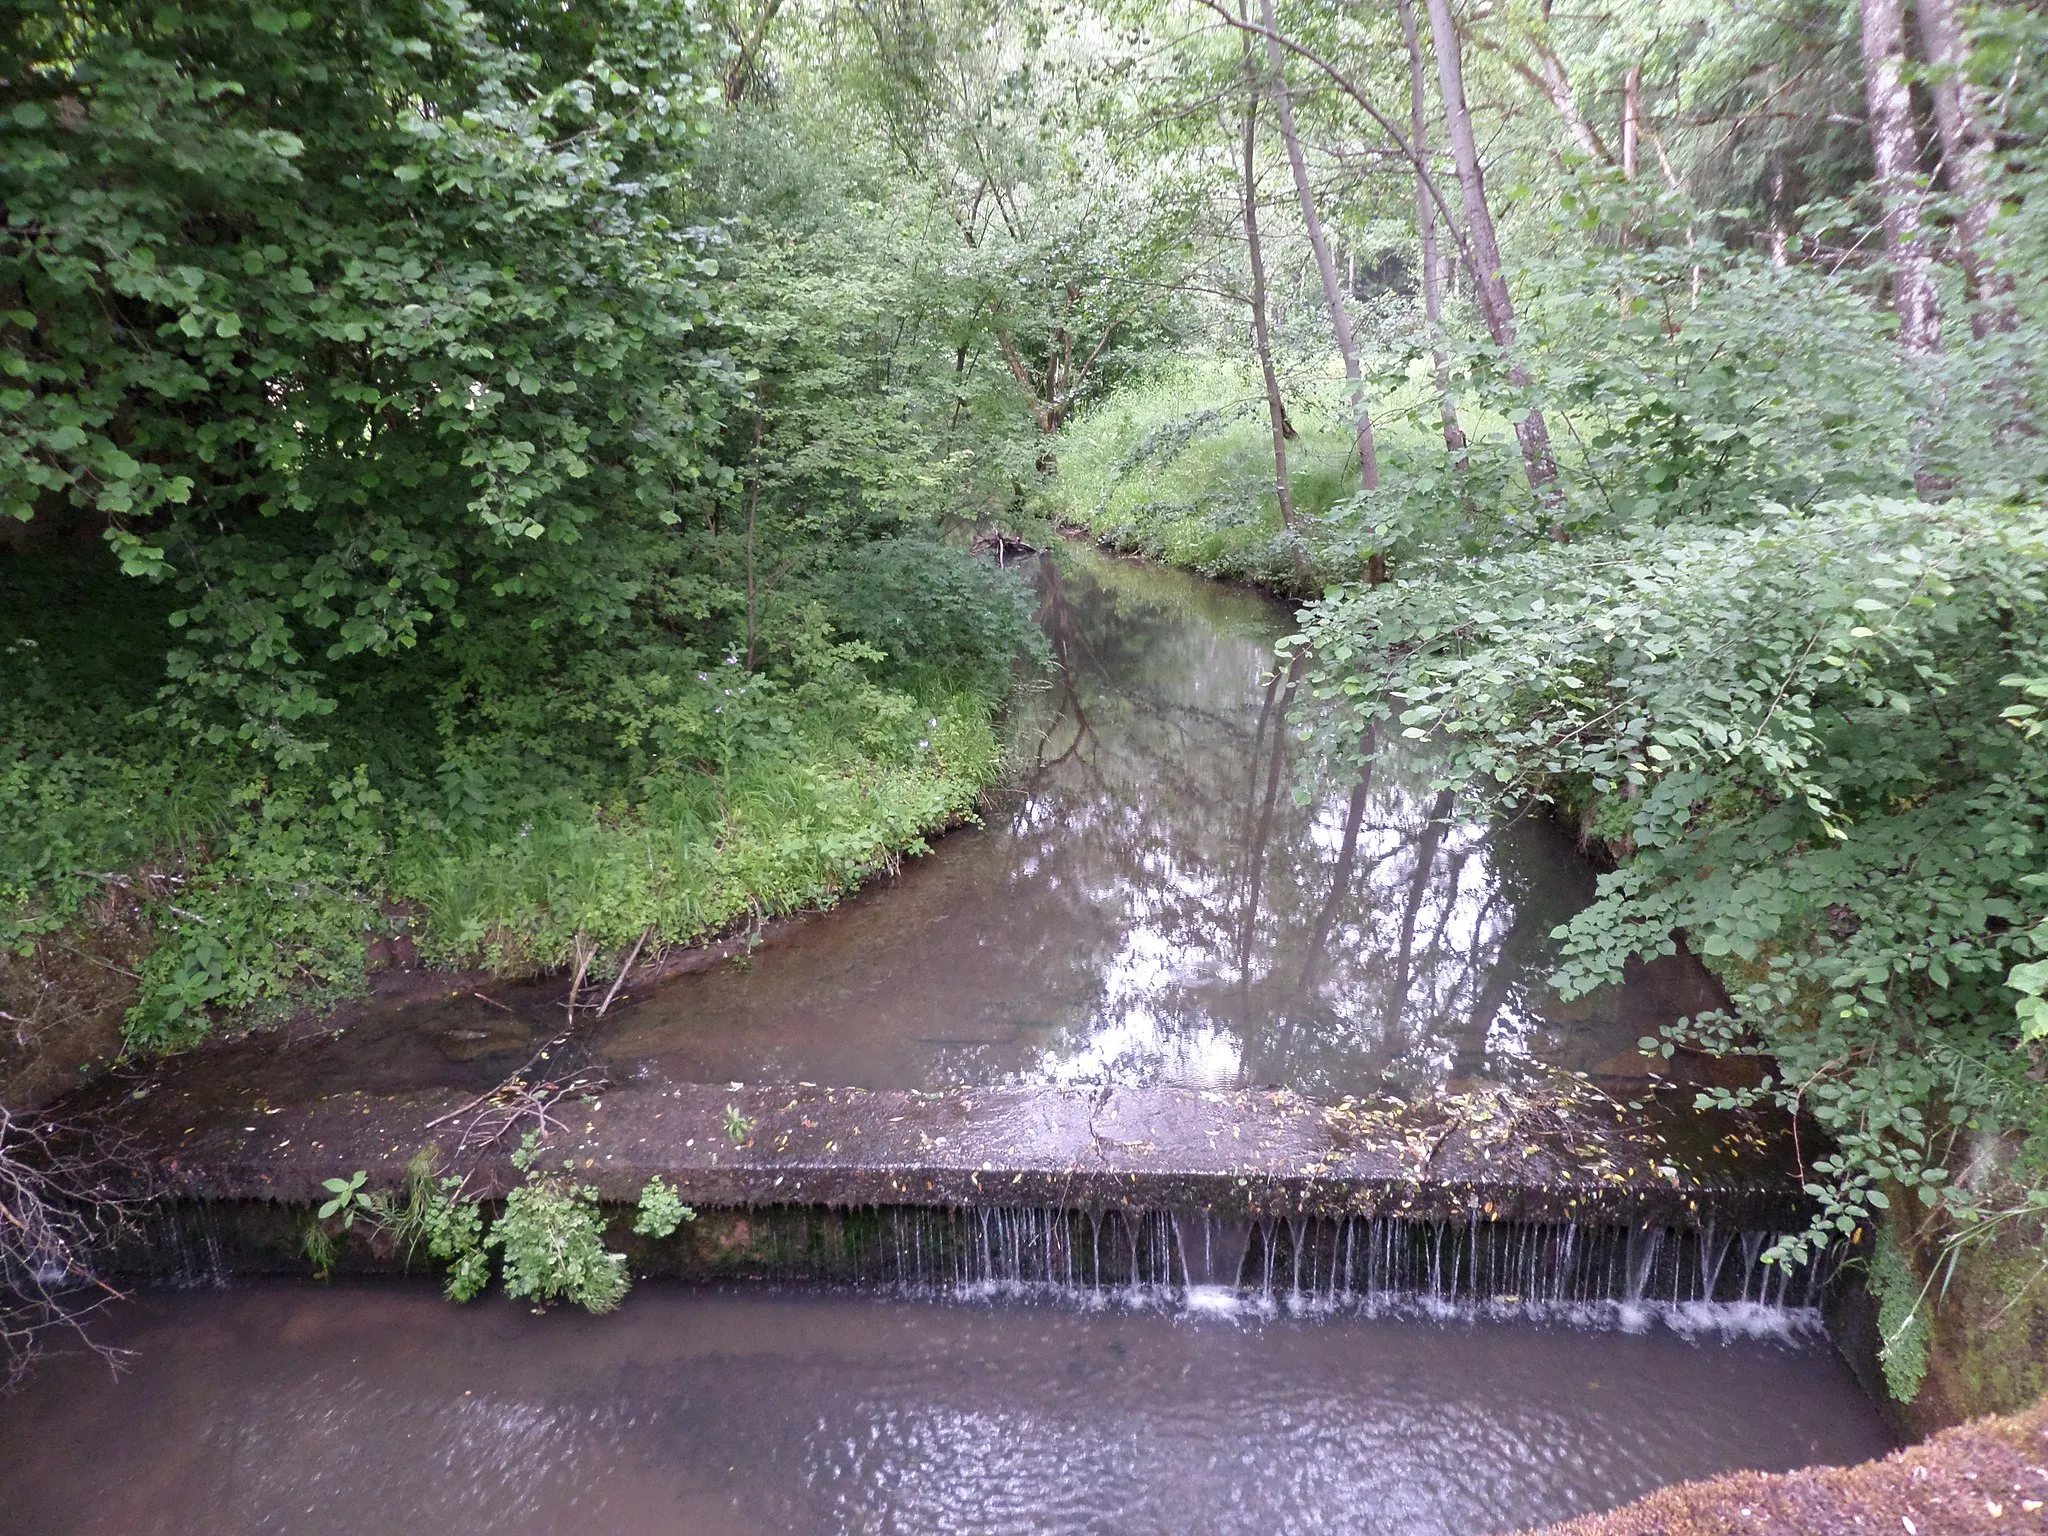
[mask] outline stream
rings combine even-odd
[[[1855,1461],[1888,1449],[1880,1418],[1808,1312],[1754,1308],[1706,1327],[1514,1320],[1469,1304],[1395,1314],[1122,1298],[698,1288],[644,1281],[616,1316],[536,1315],[498,1295],[458,1309],[420,1283],[260,1283],[147,1290],[108,1318],[103,1336],[133,1354],[119,1379],[84,1353],[53,1359],[0,1408],[0,1535],[65,1532],[1288,1532],[1483,1533],[1543,1524],[1723,1470]],[[1623,986],[1568,1003],[1546,988],[1554,927],[1590,900],[1595,876],[1566,833],[1541,817],[1493,823],[1449,817],[1421,759],[1346,782],[1308,769],[1281,725],[1291,686],[1270,664],[1289,613],[1254,593],[1069,547],[1035,572],[1059,668],[1015,713],[1020,771],[970,826],[833,910],[774,926],[754,951],[623,998],[582,1047],[617,1083],[816,1083],[878,1089],[1078,1087],[1287,1088],[1312,1098],[1457,1093],[1573,1072],[1610,1087],[1646,1081],[1637,1038],[1718,998],[1709,976],[1684,955],[1637,968]],[[342,1093],[491,1087],[561,1027],[556,983],[387,997],[343,1029],[285,1031],[226,1042],[167,1064],[149,1093],[253,1096],[272,1106]]]
[[[355,1533],[636,1536],[640,1533],[1261,1533],[1340,1531],[1382,1536],[1475,1536],[1613,1506],[1669,1482],[1723,1471],[1862,1459],[1888,1448],[1872,1411],[1826,1343],[1603,1333],[1478,1322],[1269,1321],[809,1295],[708,1293],[643,1285],[615,1316],[535,1315],[497,1298],[459,1310],[418,1285],[250,1285],[225,1293],[156,1293],[126,1311],[109,1336],[139,1353],[118,1385],[95,1359],[58,1361],[0,1409],[0,1532],[237,1535]]]
[[[1163,1083],[1198,1088],[1282,1086],[1316,1097],[1453,1093],[1570,1070],[1636,1087],[1649,1067],[1636,1042],[1668,1020],[1717,1006],[1720,995],[1698,962],[1681,955],[1634,968],[1626,984],[1566,1003],[1543,984],[1556,952],[1550,930],[1592,899],[1595,874],[1562,829],[1542,816],[1493,823],[1448,817],[1421,761],[1379,767],[1367,783],[1303,774],[1282,719],[1290,688],[1273,670],[1273,644],[1292,629],[1289,609],[1256,593],[1068,544],[1037,563],[1042,616],[1058,662],[1051,681],[1023,694],[1013,726],[1020,769],[981,817],[832,910],[777,924],[754,952],[634,996],[631,986],[583,1044],[619,1082],[802,1082],[873,1088]],[[379,1004],[345,1030],[263,1033],[181,1057],[161,1080],[202,1100],[252,1092],[273,1106],[350,1089],[490,1088],[561,1028],[560,981],[542,985],[411,993]]]

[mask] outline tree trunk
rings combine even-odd
[[[1941,314],[1929,256],[1921,239],[1919,171],[1909,93],[1902,77],[1904,46],[1899,0],[1861,0],[1862,42],[1869,132],[1882,204],[1883,227],[1901,343],[1911,353],[1939,352],[1941,341]]]
[[[1326,302],[1349,384],[1361,467],[1361,486],[1366,492],[1376,490],[1380,480],[1372,426],[1365,406],[1361,368],[1346,305],[1320,219],[1295,124],[1271,0],[1259,0],[1280,123],[1308,238],[1316,259]]]
[[[1596,130],[1580,111],[1568,74],[1559,58],[1546,39],[1531,31],[1524,32],[1537,56],[1540,69],[1540,84],[1565,123],[1575,145],[1587,158],[1603,164],[1613,164],[1613,157]]]
[[[758,60],[768,29],[781,8],[784,0],[763,0],[747,32],[735,39],[736,50],[728,65],[724,83],[724,99],[728,108],[738,107]]]
[[[1272,352],[1266,309],[1266,278],[1257,211],[1256,144],[1256,94],[1249,98],[1243,120],[1243,225],[1248,248],[1251,279],[1250,301],[1254,342],[1262,373],[1268,408],[1275,466],[1274,485],[1281,521],[1289,536],[1297,583],[1305,590],[1308,575],[1304,548],[1296,537],[1287,448],[1288,425]]]
[[[1996,261],[1992,227],[1999,205],[1992,184],[1993,146],[1985,118],[1982,94],[1968,79],[1969,48],[1955,12],[1954,0],[1918,0],[1917,10],[1925,54],[1931,69],[1930,84],[1947,183],[1957,202],[1955,233],[1967,291],[1972,302],[1971,325],[1976,337],[2017,328],[2017,313],[2012,301],[2014,283]]]
[[[1418,174],[1416,187],[1418,229],[1421,251],[1421,275],[1427,324],[1431,335],[1434,374],[1439,397],[1444,441],[1455,465],[1461,472],[1469,468],[1468,444],[1459,422],[1444,353],[1440,344],[1443,272],[1437,238],[1434,200]],[[1400,0],[1399,11],[1410,62],[1412,147],[1417,160],[1426,159],[1427,95],[1425,71],[1412,0]]]
[[[1624,87],[1624,110],[1621,135],[1622,145],[1622,168],[1625,179],[1633,181],[1638,171],[1642,115],[1641,82],[1641,64],[1632,64],[1626,72]]]
[[[1511,379],[1522,388],[1530,383],[1526,368],[1516,359],[1514,314],[1506,282],[1463,85],[1459,39],[1447,0],[1426,0],[1450,138],[1466,214],[1466,231],[1482,315],[1493,339],[1508,357]],[[1556,487],[1557,471],[1542,411],[1532,403],[1525,419],[1516,427],[1528,482],[1545,506],[1555,506],[1560,498]]]

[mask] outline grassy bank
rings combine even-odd
[[[650,656],[642,636],[624,686],[603,686],[604,653],[578,677],[502,633],[499,661],[531,664],[481,698],[475,671],[443,681],[458,703],[383,699],[327,717],[332,747],[318,766],[287,771],[227,743],[200,742],[153,719],[151,678],[124,664],[120,632],[95,645],[49,620],[61,594],[120,579],[95,559],[48,554],[0,565],[15,631],[0,637],[13,683],[0,709],[0,1037],[16,1065],[54,1036],[116,1015],[129,1048],[169,1049],[361,989],[374,952],[409,946],[428,964],[523,972],[583,964],[602,978],[644,934],[651,951],[688,943],[747,919],[828,903],[971,811],[1004,762],[997,724],[1013,657],[1032,637],[1028,589],[938,544],[899,550],[928,600],[889,608],[892,623],[920,623],[919,634],[858,639],[863,614],[815,603],[779,624],[774,659],[749,672],[742,657]],[[161,621],[130,606],[138,630]],[[930,599],[949,582],[955,603]]]
[[[1281,522],[1267,405],[1257,372],[1239,358],[1196,354],[1169,358],[1077,418],[1060,434],[1057,472],[1045,491],[1053,517],[1110,547],[1222,579],[1249,581],[1277,592],[1301,596],[1294,560],[1295,538],[1306,554],[1311,590],[1358,578],[1374,550],[1409,551],[1440,539],[1450,523],[1493,526],[1499,513],[1475,521],[1466,500],[1482,491],[1494,505],[1512,501],[1513,437],[1505,418],[1467,410],[1473,468],[1460,480],[1446,470],[1434,389],[1420,376],[1377,388],[1372,406],[1385,488],[1373,498],[1360,495],[1357,455],[1343,379],[1334,366],[1288,379],[1289,475],[1296,520],[1294,539]]]

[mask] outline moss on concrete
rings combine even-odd
[[[1927,1378],[1907,1415],[1907,1426],[1920,1433],[1982,1414],[2010,1412],[2048,1393],[2048,1247],[2016,1231],[1992,1244],[1966,1250],[1945,1288],[1938,1284],[1929,1291],[1933,1307]]]

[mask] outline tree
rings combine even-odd
[[[1869,133],[1893,302],[1899,321],[1901,343],[1909,353],[1937,353],[1941,347],[1941,314],[1930,254],[1922,238],[1922,190],[1910,96],[1903,75],[1905,45],[1898,0],[1861,0],[1861,39]]]
[[[1419,168],[1415,180],[1416,217],[1420,252],[1420,278],[1424,301],[1424,316],[1431,335],[1432,362],[1446,447],[1459,469],[1469,466],[1468,444],[1460,425],[1441,340],[1443,261],[1438,242],[1435,202]],[[1400,0],[1399,11],[1410,68],[1411,147],[1419,162],[1427,159],[1427,91],[1424,65],[1412,0]]]
[[[2000,209],[1992,183],[1993,149],[1983,92],[1971,81],[1969,48],[1952,0],[1918,0],[1917,10],[1946,177],[1957,204],[1955,224],[1956,243],[1971,302],[1971,329],[1980,339],[1995,331],[2011,331],[2018,322],[2012,303],[2013,277],[1998,264],[1992,227]]]
[[[1466,234],[1482,316],[1495,343],[1507,357],[1512,381],[1525,390],[1531,382],[1525,364],[1517,357],[1515,319],[1465,92],[1459,35],[1447,0],[1426,0],[1447,124],[1466,215]],[[1547,424],[1540,406],[1531,401],[1516,426],[1527,482],[1545,505],[1557,506],[1557,467],[1550,446]]]
[[[1327,309],[1350,389],[1350,407],[1354,420],[1362,490],[1369,492],[1379,488],[1379,469],[1371,419],[1365,403],[1357,344],[1324,229],[1296,125],[1281,45],[1274,22],[1272,0],[1259,0],[1279,122],[1302,215],[1304,230],[1313,252]]]
[[[0,288],[15,295],[0,357],[18,386],[0,395],[11,428],[0,451],[0,508],[24,521],[100,532],[133,578],[179,590],[163,708],[193,734],[257,745],[281,764],[312,761],[344,678],[452,633],[471,611],[516,598],[538,625],[606,625],[640,584],[608,560],[675,522],[674,500],[714,472],[707,451],[732,390],[707,333],[708,250],[672,196],[699,142],[703,44],[687,15],[660,0],[619,0],[501,31],[480,11],[378,0],[321,20],[250,1],[183,8],[116,0],[61,0],[12,26],[4,74],[23,84],[0,173],[10,223],[0,251]]]
[[[1258,185],[1256,159],[1256,122],[1257,90],[1248,96],[1244,114],[1242,165],[1242,217],[1251,281],[1249,299],[1255,348],[1265,392],[1275,466],[1274,489],[1283,527],[1291,537],[1295,532],[1295,518],[1287,461],[1288,439],[1292,432],[1275,368],[1267,316],[1267,287],[1263,251],[1258,222]],[[1297,539],[1291,546],[1298,580],[1306,581],[1306,554]]]

